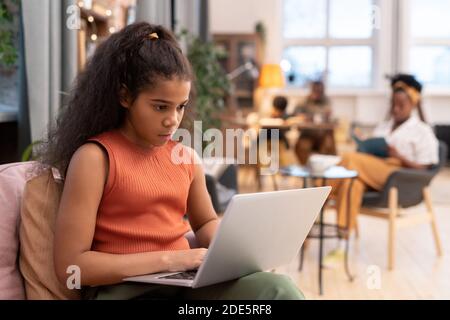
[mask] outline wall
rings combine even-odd
[[[378,72],[375,76],[375,89],[366,91],[330,91],[329,94],[332,100],[335,115],[352,121],[356,121],[370,125],[376,123],[385,118],[389,103],[389,93],[388,82],[384,78],[384,74],[391,74],[397,67],[396,55],[385,54],[393,51],[390,49],[398,44],[392,35],[393,5],[393,0],[378,0],[382,10],[381,28],[377,35],[384,41],[380,41],[375,53],[376,59],[376,68]],[[283,42],[282,37],[282,0],[246,0],[242,1],[218,0],[210,0],[210,29],[212,33],[247,33],[254,32],[254,25],[261,20],[267,28],[267,43],[265,55],[265,63],[278,63],[281,58]],[[450,92],[429,92],[425,92],[423,105],[428,121],[434,124],[450,124]],[[301,90],[287,89],[277,93],[284,93],[290,96],[293,104],[307,93]],[[272,92],[267,96],[273,96],[276,92]]]
[[[210,29],[211,33],[253,33],[255,29],[255,25],[260,21],[263,23],[267,31],[267,39],[265,57],[265,62],[270,63],[277,63],[281,54],[281,49],[282,45],[281,40],[281,19],[282,13],[281,11],[280,0],[243,0],[239,1],[235,0],[210,0],[209,8],[210,16]]]

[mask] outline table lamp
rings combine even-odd
[[[258,87],[255,91],[254,99],[255,105],[260,115],[266,116],[270,115],[271,105],[270,96],[272,96],[267,93],[270,91],[283,88],[285,85],[285,81],[283,72],[281,66],[278,64],[265,64],[261,69],[260,75],[258,83]]]
[[[283,88],[285,84],[284,76],[280,65],[278,64],[265,64],[262,68],[260,73],[259,82],[259,87],[266,89],[269,88]]]

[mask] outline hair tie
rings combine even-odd
[[[159,39],[159,37],[157,33],[155,31],[153,34],[152,32],[149,36],[149,37],[151,40],[158,39]]]
[[[393,86],[394,89],[403,89],[410,98],[414,105],[416,105],[420,102],[421,98],[421,95],[419,91],[413,87],[406,84],[405,82],[401,81],[397,81]]]

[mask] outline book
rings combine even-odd
[[[374,155],[375,156],[383,158],[387,158],[389,156],[388,149],[388,145],[385,138],[381,137],[371,138],[362,140],[357,137],[353,134],[353,138],[357,144],[357,151],[365,153]]]

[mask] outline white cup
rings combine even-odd
[[[309,164],[310,169],[312,174],[323,174],[326,170],[328,166],[327,162],[322,160],[323,159],[310,159]]]

